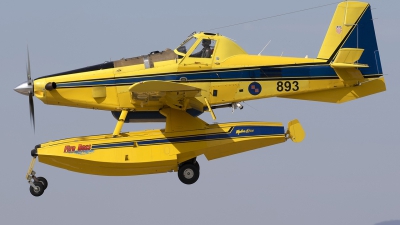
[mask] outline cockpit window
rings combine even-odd
[[[186,54],[187,52],[196,41],[198,39],[194,37],[192,37],[188,39],[183,42],[176,50],[181,53]]]
[[[215,40],[207,39],[203,39],[198,45],[196,48],[190,56],[190,57],[205,58],[211,58],[211,57],[213,53],[216,42]]]

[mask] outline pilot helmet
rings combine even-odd
[[[208,45],[209,46],[211,44],[211,40],[209,39],[203,39],[202,42],[203,45]]]

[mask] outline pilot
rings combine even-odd
[[[202,42],[203,49],[197,53],[191,54],[191,57],[196,57],[207,58],[211,58],[211,57],[213,50],[210,46],[211,42],[211,40],[209,39],[203,39]]]

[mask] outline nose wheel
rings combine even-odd
[[[44,185],[40,182],[33,182],[31,183],[30,181],[30,192],[33,196],[37,197],[41,196],[44,192],[45,190]]]
[[[47,180],[43,177],[36,177],[36,173],[33,169],[35,163],[36,157],[33,157],[29,168],[26,177],[30,186],[30,192],[33,196],[38,197],[42,195],[48,186],[48,184]]]

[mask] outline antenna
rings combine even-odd
[[[261,55],[261,54],[264,50],[269,44],[271,41],[270,39],[269,41],[260,52],[260,53],[257,54],[260,55]]]

